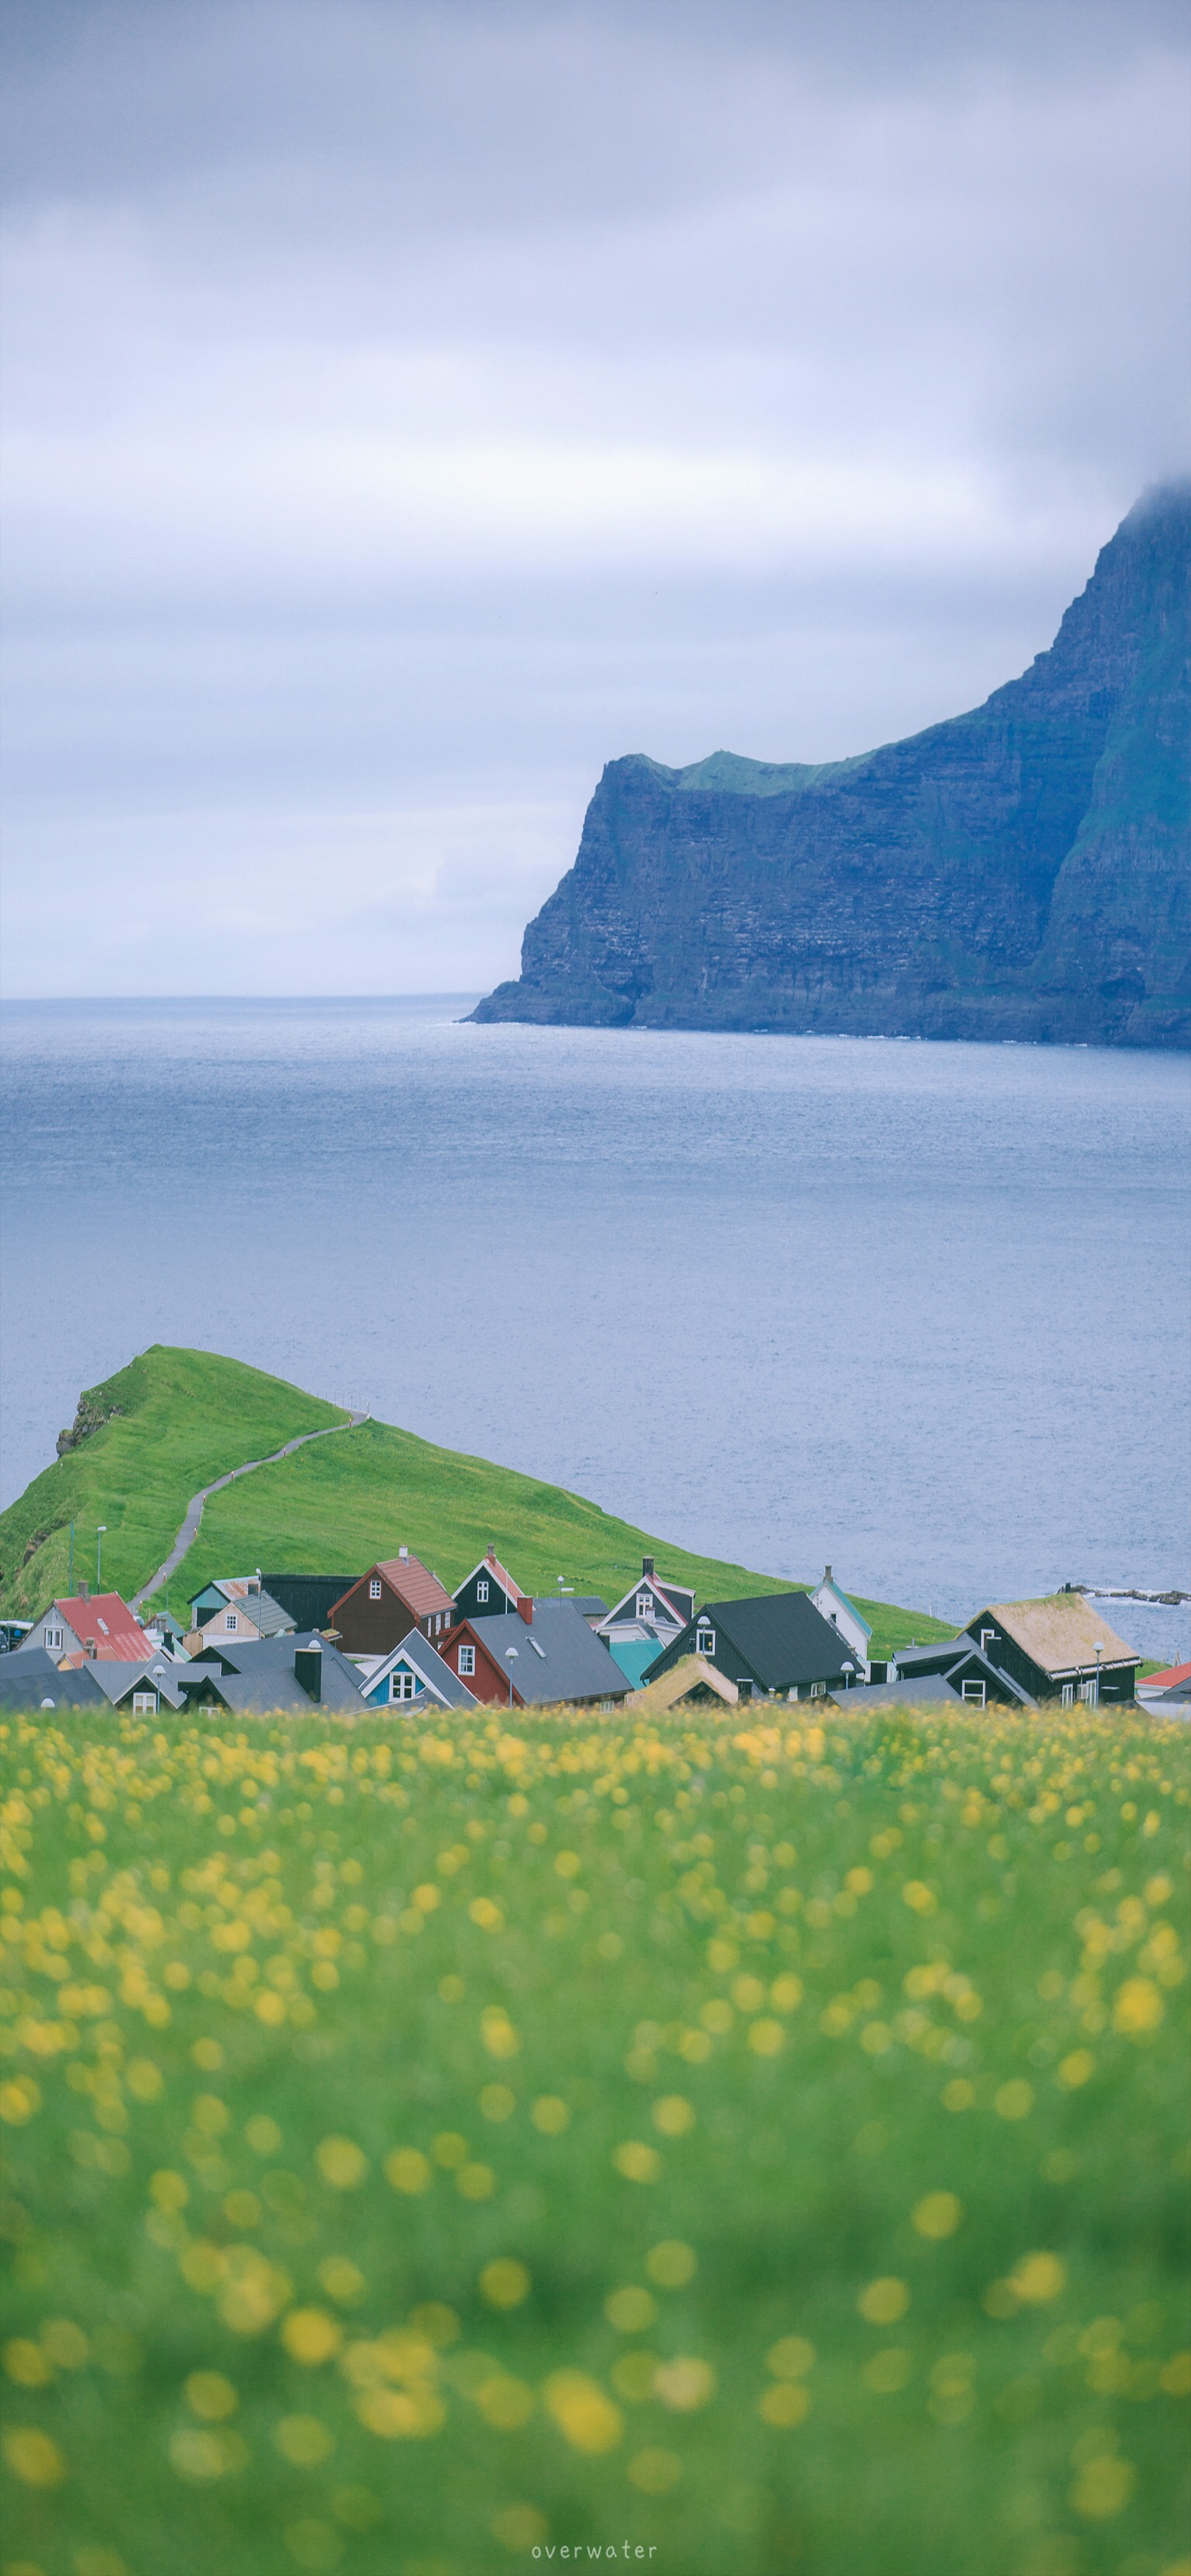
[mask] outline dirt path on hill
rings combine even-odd
[[[129,1605],[134,1612],[173,1576],[197,1536],[206,1499],[238,1479],[270,1463],[275,1463],[307,1443],[359,1425],[369,1418],[366,1412],[353,1412],[347,1421],[299,1436],[266,1457],[247,1462],[224,1475],[196,1493],[189,1504],[174,1547],[148,1583],[132,1597]]]

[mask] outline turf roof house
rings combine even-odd
[[[1073,1591],[1031,1600],[991,1605],[968,1622],[968,1631],[997,1666],[1038,1700],[1059,1700],[1063,1705],[1129,1703],[1134,1700],[1136,1674],[1142,1658],[1112,1630],[1082,1594]]]
[[[81,1664],[86,1660],[144,1660],[151,1648],[144,1632],[129,1606],[115,1593],[91,1595],[85,1586],[78,1595],[57,1600],[31,1626],[15,1653],[43,1650],[61,1667]]]
[[[815,1608],[807,1592],[791,1592],[704,1604],[671,1645],[648,1666],[643,1680],[646,1688],[686,1655],[697,1655],[736,1684],[740,1699],[780,1695],[791,1700],[841,1694],[863,1677],[862,1659],[848,1648],[838,1630]]]
[[[515,1706],[584,1705],[610,1710],[624,1701],[630,1685],[602,1641],[594,1634],[576,1601],[565,1598],[530,1599],[522,1594],[516,1622],[501,1614],[461,1621],[442,1645],[443,1660],[479,1701]]]
[[[404,1545],[393,1559],[377,1561],[333,1605],[330,1622],[344,1651],[352,1656],[385,1657],[414,1629],[435,1644],[456,1624],[455,1602],[436,1576]]]

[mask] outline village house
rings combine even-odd
[[[832,1566],[827,1563],[822,1581],[809,1595],[815,1607],[839,1632],[848,1647],[859,1660],[864,1673],[868,1674],[871,1649],[872,1629],[857,1607],[834,1580]]]
[[[330,1622],[345,1653],[360,1656],[387,1655],[415,1628],[429,1641],[436,1644],[456,1622],[455,1603],[438,1578],[404,1545],[395,1558],[375,1562],[332,1606]]]
[[[15,1652],[19,1655],[39,1648],[51,1656],[58,1666],[80,1664],[87,1659],[132,1661],[145,1658],[149,1648],[145,1633],[129,1606],[115,1593],[91,1595],[85,1585],[76,1596],[56,1600],[31,1626]]]
[[[643,1556],[641,1575],[624,1595],[594,1623],[596,1633],[601,1636],[633,1688],[640,1688],[645,1670],[655,1662],[659,1652],[675,1643],[695,1612],[695,1591],[657,1575],[653,1556]]]
[[[459,1586],[454,1595],[454,1606],[458,1618],[503,1616],[516,1614],[524,1595],[512,1576],[497,1558],[494,1545],[490,1544],[484,1557]]]
[[[264,1588],[261,1576],[214,1579],[191,1599],[191,1627],[184,1642],[191,1653],[196,1645],[224,1638],[246,1641],[294,1632],[296,1622]]]
[[[837,1629],[816,1610],[808,1594],[794,1591],[704,1604],[675,1640],[647,1669],[643,1681],[646,1688],[686,1655],[700,1656],[735,1683],[741,1700],[779,1695],[788,1700],[815,1699],[847,1690],[864,1672],[858,1656],[848,1651]]]
[[[889,1697],[902,1701],[949,1695],[972,1706],[1036,1707],[1033,1694],[990,1657],[973,1635],[965,1631],[954,1639],[900,1648],[889,1658],[885,1670],[885,1688]]]
[[[1169,1706],[1171,1713],[1191,1701],[1191,1662],[1182,1662],[1156,1671],[1135,1683],[1138,1704],[1145,1707]]]
[[[1057,1700],[1065,1707],[1079,1701],[1093,1706],[1134,1701],[1136,1673],[1142,1658],[1116,1634],[1080,1592],[1065,1591],[1053,1596],[988,1606],[967,1623],[967,1632],[996,1666],[1035,1700]]]
[[[438,1652],[414,1629],[389,1656],[381,1659],[356,1659],[363,1695],[369,1706],[403,1706],[412,1712],[424,1706],[466,1708],[477,1706],[476,1696]]]
[[[0,1708],[20,1710],[88,1707],[94,1710],[105,1708],[104,1696],[95,1677],[100,1668],[97,1659],[84,1658],[77,1666],[60,1665],[56,1658],[39,1647],[26,1652],[14,1651],[0,1658]]]
[[[441,1646],[443,1659],[478,1700],[515,1706],[565,1704],[594,1706],[607,1712],[624,1702],[629,1687],[626,1679],[573,1600],[562,1598],[529,1599],[522,1594],[516,1622],[501,1614],[461,1621]]]
[[[364,1705],[360,1674],[341,1651],[317,1632],[304,1631],[262,1640],[220,1641],[203,1648],[189,1663],[172,1668],[169,1678],[192,1710],[227,1708],[246,1715],[266,1714],[275,1710],[306,1714],[313,1705],[339,1712],[361,1714]]]

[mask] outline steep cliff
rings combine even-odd
[[[677,771],[637,754],[608,764],[589,807],[576,862],[524,934],[521,980],[501,986],[476,1008],[475,1019],[601,1025],[873,1033],[1191,1046],[1191,762],[1191,483],[1147,494],[1104,547],[1086,589],[1065,613],[1054,646],[977,710],[847,762],[814,766],[760,764],[725,753]]]

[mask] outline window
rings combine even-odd
[[[713,1657],[716,1647],[716,1631],[711,1627],[702,1623],[697,1627],[696,1640],[696,1653]]]
[[[825,1684],[822,1682],[812,1682],[810,1686],[810,1696],[812,1700],[825,1695]]]
[[[754,1685],[751,1679],[741,1677],[738,1682],[738,1695],[741,1700],[750,1699],[754,1696]]]
[[[969,1679],[961,1683],[961,1696],[964,1701],[984,1707],[986,1703],[986,1686],[983,1680]]]
[[[473,1645],[467,1644],[462,1644],[459,1649],[458,1664],[459,1677],[474,1676],[475,1670],[475,1649]]]
[[[486,1578],[482,1578],[477,1582],[476,1591],[477,1603],[486,1603],[489,1598],[489,1584]]]
[[[61,1651],[64,1645],[64,1631],[62,1627],[48,1627],[44,1633],[45,1650],[52,1652]]]
[[[612,1713],[614,1708],[614,1703],[612,1699],[606,1698],[599,1703],[601,1713]]]
[[[238,1624],[238,1613],[229,1610],[226,1615],[225,1626],[228,1633],[236,1631]]]
[[[1062,1686],[1061,1703],[1065,1707],[1072,1707],[1074,1700],[1074,1686],[1071,1682]]]
[[[369,1600],[380,1600],[382,1596],[382,1584],[379,1577],[372,1577],[369,1582]]]
[[[1079,1697],[1082,1703],[1095,1706],[1097,1698],[1097,1688],[1095,1680],[1085,1680],[1079,1684]]]
[[[390,1698],[392,1702],[411,1701],[415,1694],[415,1678],[411,1671],[403,1669],[392,1674],[390,1678]]]
[[[156,1692],[150,1690],[134,1691],[132,1703],[133,1712],[137,1714],[155,1713],[158,1704]]]
[[[650,1593],[642,1591],[638,1593],[636,1600],[636,1617],[640,1620],[644,1620],[649,1617],[652,1605]]]

